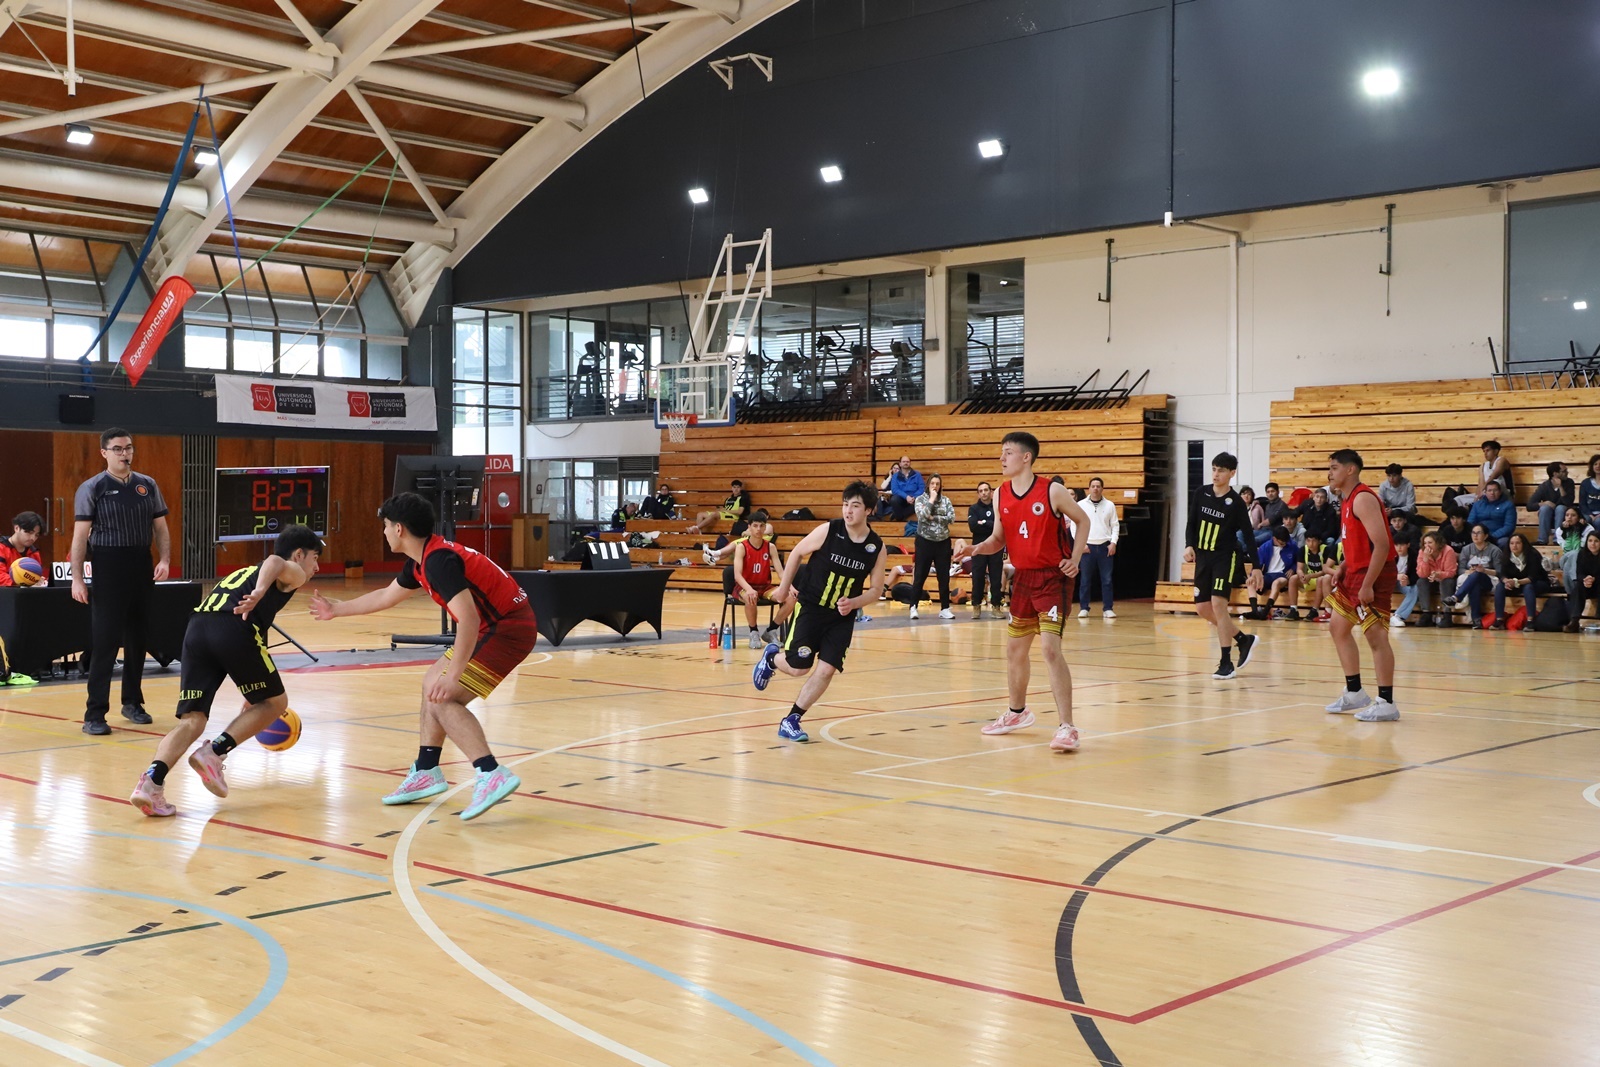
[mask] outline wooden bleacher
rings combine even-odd
[[[1439,504],[1445,487],[1462,484],[1474,487],[1482,460],[1481,441],[1498,439],[1512,470],[1519,529],[1532,543],[1537,533],[1537,515],[1524,507],[1552,460],[1564,461],[1575,481],[1582,477],[1589,456],[1600,451],[1600,388],[1495,390],[1489,378],[1298,388],[1292,400],[1275,402],[1271,405],[1270,460],[1272,475],[1286,497],[1296,487],[1325,485],[1328,454],[1341,447],[1356,448],[1367,464],[1365,481],[1376,486],[1387,463],[1400,462],[1416,489],[1419,514],[1437,524],[1442,518]],[[1192,589],[1183,581],[1158,584],[1157,606],[1176,611],[1192,611]]]

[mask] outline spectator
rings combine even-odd
[[[1248,583],[1251,593],[1252,617],[1283,619],[1296,612],[1294,593],[1298,591],[1297,571],[1301,556],[1291,542],[1287,531],[1281,526],[1269,531],[1269,542],[1260,546],[1257,552],[1258,567],[1250,574]],[[1287,607],[1275,608],[1277,597],[1288,593]],[[1266,597],[1266,608],[1258,610],[1255,601],[1258,593]]]
[[[1439,532],[1432,531],[1424,536],[1421,549],[1417,556],[1415,574],[1420,612],[1414,625],[1427,626],[1435,625],[1430,611],[1439,611],[1439,625],[1448,625],[1449,615],[1441,609],[1443,599],[1454,595],[1458,561],[1455,551]]]
[[[1389,513],[1402,512],[1409,515],[1414,513],[1416,508],[1415,489],[1410,480],[1404,477],[1404,469],[1399,463],[1391,463],[1386,468],[1386,480],[1378,485],[1377,492],[1381,502]]]
[[[1577,553],[1575,570],[1576,578],[1569,588],[1568,620],[1564,630],[1569,633],[1579,633],[1586,602],[1592,600],[1597,603],[1597,612],[1600,612],[1600,532],[1592,529],[1586,533],[1584,547]]]
[[[1560,548],[1563,555],[1579,550],[1583,543],[1583,536],[1586,525],[1577,505],[1566,507],[1560,526],[1555,533],[1553,540],[1556,547]]]
[[[1287,501],[1280,496],[1280,490],[1278,484],[1270,481],[1265,487],[1265,498],[1262,504],[1265,519],[1268,524],[1269,529],[1275,526],[1284,525],[1284,518],[1292,513]]]
[[[950,568],[952,557],[949,526],[954,520],[954,505],[947,495],[942,493],[942,479],[937,473],[927,476],[926,491],[916,497],[914,504],[917,526],[914,547],[913,599],[910,607],[909,618],[918,619],[918,607],[930,567],[934,568],[940,599],[939,619],[952,619],[950,588]]]
[[[1276,525],[1282,526],[1288,533],[1291,541],[1299,548],[1303,548],[1305,543],[1305,530],[1297,515],[1290,511],[1285,511],[1282,521]]]
[[[1311,500],[1301,506],[1300,513],[1306,529],[1307,538],[1315,535],[1322,544],[1329,544],[1338,540],[1340,529],[1340,511],[1331,501],[1327,488],[1319,487],[1314,490]]]
[[[1447,515],[1458,509],[1465,513],[1479,497],[1483,495],[1489,483],[1498,481],[1504,497],[1512,498],[1514,486],[1509,463],[1501,454],[1500,442],[1491,439],[1482,442],[1481,447],[1484,461],[1480,468],[1480,476],[1474,491],[1469,491],[1462,485],[1446,489],[1441,505],[1442,509]]]
[[[25,511],[12,518],[13,530],[8,538],[0,539],[0,588],[14,585],[11,569],[12,564],[23,558],[30,558],[37,562],[41,562],[40,554],[35,547],[44,527],[42,516],[30,511]]]
[[[1459,577],[1454,596],[1444,598],[1446,606],[1452,608],[1464,602],[1470,625],[1477,626],[1481,618],[1480,597],[1492,591],[1504,569],[1504,554],[1498,545],[1491,539],[1489,529],[1481,522],[1472,524],[1472,541],[1459,555],[1458,573]]]
[[[667,483],[663,481],[659,485],[655,496],[646,498],[641,507],[641,513],[643,517],[660,520],[669,520],[675,517],[676,502]]]
[[[970,558],[972,585],[973,619],[982,619],[984,593],[987,586],[995,618],[1002,618],[1001,603],[1004,581],[1004,549],[988,555],[975,555]],[[967,518],[972,544],[981,544],[993,534],[995,519],[992,488],[988,482],[980,482],[977,488],[978,500],[969,507]]]
[[[625,531],[627,522],[637,516],[639,511],[639,506],[631,501],[624,501],[612,514],[610,522],[615,531]]]
[[[880,484],[880,495],[875,515],[903,522],[908,521],[915,514],[915,500],[927,490],[922,474],[913,469],[910,456],[904,455]]]
[[[1438,532],[1446,544],[1458,554],[1471,542],[1471,528],[1467,521],[1464,511],[1451,514],[1441,525]]]
[[[1564,517],[1565,510],[1575,504],[1575,485],[1568,476],[1566,466],[1558,461],[1547,465],[1547,479],[1537,486],[1527,505],[1527,511],[1538,513],[1539,519],[1538,545],[1554,544],[1554,531]]]
[[[1392,539],[1397,544],[1405,540],[1409,545],[1411,554],[1414,559],[1420,549],[1421,533],[1420,529],[1411,523],[1409,514],[1399,512],[1394,512],[1389,515]]]
[[[1504,551],[1508,544],[1509,538],[1516,525],[1516,511],[1514,503],[1506,497],[1500,483],[1492,481],[1487,484],[1483,495],[1472,504],[1467,516],[1468,526],[1482,524],[1488,532],[1490,539]]]
[[[1299,587],[1311,589],[1311,604],[1305,617],[1309,621],[1326,621],[1332,614],[1324,605],[1328,587],[1331,583],[1326,571],[1332,562],[1330,553],[1318,536],[1307,533],[1298,568]],[[1298,616],[1291,613],[1290,620],[1294,621]]]
[[[1588,465],[1588,475],[1580,485],[1578,493],[1578,508],[1585,524],[1592,528],[1600,528],[1600,453],[1591,456]]]
[[[750,495],[744,488],[742,481],[735,479],[730,483],[730,493],[717,511],[703,511],[698,513],[695,525],[685,532],[696,534],[706,531],[720,520],[730,522],[730,528],[727,536],[731,539],[736,539],[743,534],[747,519],[753,509]]]
[[[1079,619],[1088,617],[1091,591],[1090,587],[1091,579],[1097,577],[1100,585],[1103,618],[1112,620],[1116,617],[1113,600],[1113,570],[1119,534],[1119,523],[1115,505],[1103,496],[1103,480],[1097,476],[1089,481],[1087,497],[1079,503],[1089,518],[1089,528],[1086,532],[1088,545],[1077,580],[1080,606]]]
[[[1396,586],[1402,593],[1402,602],[1392,615],[1390,621],[1391,628],[1405,628],[1419,598],[1421,588],[1414,573],[1418,556],[1412,551],[1413,543],[1408,540],[1396,540],[1395,545],[1397,555],[1396,564]]]
[[[1253,488],[1246,486],[1240,489],[1241,498],[1245,504],[1252,525],[1256,548],[1272,539],[1273,528],[1266,518],[1264,505],[1257,500]]]
[[[759,600],[767,596],[778,575],[782,575],[783,561],[775,542],[769,540],[770,531],[767,512],[758,509],[750,516],[745,537],[735,543],[734,560],[725,577],[725,586],[728,577],[732,577],[737,598],[742,601],[749,632],[749,648],[758,650],[775,639],[777,627],[781,627],[794,609],[795,600],[787,600],[779,606],[767,631],[759,636],[757,630]]]
[[[1496,621],[1495,629],[1507,628],[1506,593],[1519,594],[1524,598],[1527,619],[1531,622],[1537,615],[1537,597],[1549,593],[1550,584],[1541,556],[1529,546],[1524,534],[1514,533],[1510,538],[1503,572],[1494,592]]]

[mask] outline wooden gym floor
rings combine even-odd
[[[1399,631],[1402,722],[1370,725],[1321,712],[1342,684],[1324,626],[1255,623],[1265,641],[1236,683],[1213,683],[1214,647],[1204,623],[1127,604],[1116,622],[1071,620],[1066,639],[1086,742],[1075,756],[1048,753],[1050,706],[1036,659],[1037,728],[999,739],[977,731],[1003,704],[1003,622],[907,622],[901,606],[860,627],[847,669],[808,720],[812,745],[782,743],[774,730],[797,688],[781,676],[761,695],[748,683],[755,652],[640,639],[619,646],[537,651],[481,711],[489,737],[525,783],[517,797],[469,825],[456,819],[465,797],[394,809],[377,803],[412,759],[420,665],[293,671],[287,681],[306,733],[287,754],[246,743],[229,761],[232,796],[219,802],[181,765],[168,781],[180,818],[146,820],[124,801],[170,720],[177,675],[154,674],[146,693],[157,724],[93,739],[79,733],[80,687],[0,691],[0,1064],[674,1064],[1005,1065],[1572,1064],[1597,1062],[1600,991],[1600,689],[1593,636]],[[437,616],[420,596],[397,613],[321,626],[293,603],[282,624],[316,648],[385,647],[387,633],[427,627]],[[669,625],[703,633],[717,602],[700,594],[669,594]],[[471,773],[447,747],[452,782]]]

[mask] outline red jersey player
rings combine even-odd
[[[773,626],[763,636],[757,633],[758,606],[760,599],[768,594],[783,569],[783,560],[776,545],[770,538],[767,511],[758,509],[750,517],[745,536],[735,543],[734,560],[731,570],[735,588],[734,594],[744,603],[749,632],[749,648],[758,649],[775,639],[775,628],[782,625],[793,611],[793,601],[786,601],[779,606],[773,618]]]
[[[1330,630],[1346,679],[1346,691],[1325,709],[1336,714],[1354,712],[1357,719],[1370,722],[1398,720],[1399,712],[1393,701],[1395,658],[1387,632],[1396,583],[1396,557],[1384,508],[1375,491],[1359,481],[1364,461],[1353,449],[1340,449],[1329,457],[1329,485],[1342,496],[1341,516],[1343,559],[1334,572],[1334,590],[1327,602],[1332,612]],[[1375,702],[1361,687],[1360,654],[1352,630],[1361,628],[1372,650],[1379,696]]]
[[[1034,636],[1039,634],[1060,722],[1049,747],[1056,752],[1076,751],[1081,740],[1071,715],[1072,698],[1070,670],[1061,653],[1062,624],[1072,602],[1073,582],[1088,539],[1069,546],[1063,519],[1086,531],[1088,518],[1065,487],[1034,475],[1033,465],[1039,454],[1038,438],[1022,431],[1006,434],[1001,447],[1002,474],[1008,479],[997,492],[996,529],[987,539],[962,551],[960,557],[994,554],[1004,547],[1014,570],[1007,648],[1008,709],[981,730],[986,735],[1006,734],[1032,725],[1037,720],[1025,707],[1031,670],[1029,655]]]
[[[513,578],[482,554],[434,535],[434,506],[416,493],[401,493],[385,501],[378,511],[390,549],[408,558],[401,575],[387,586],[346,602],[331,601],[314,592],[311,604],[312,614],[323,620],[378,611],[399,604],[420,587],[458,623],[454,645],[424,674],[418,759],[397,789],[383,798],[385,804],[404,804],[436,795],[450,788],[438,766],[444,738],[449,737],[478,770],[472,800],[461,813],[462,820],[473,819],[518,789],[521,780],[495,761],[480,724],[466,705],[473,697],[486,698],[531,652],[537,640],[536,620],[525,591]]]

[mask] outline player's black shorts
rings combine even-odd
[[[1229,598],[1233,589],[1243,585],[1245,576],[1242,562],[1238,553],[1197,552],[1193,575],[1195,603],[1205,602],[1214,597]]]
[[[836,608],[827,608],[799,601],[789,623],[782,647],[787,663],[796,669],[807,670],[817,658],[841,671],[852,638],[856,612],[841,615]]]
[[[257,704],[285,692],[283,681],[257,629],[234,614],[200,614],[190,617],[181,655],[180,698],[176,709],[178,716],[197,711],[208,716],[216,693],[225,678],[231,678],[248,704]]]

